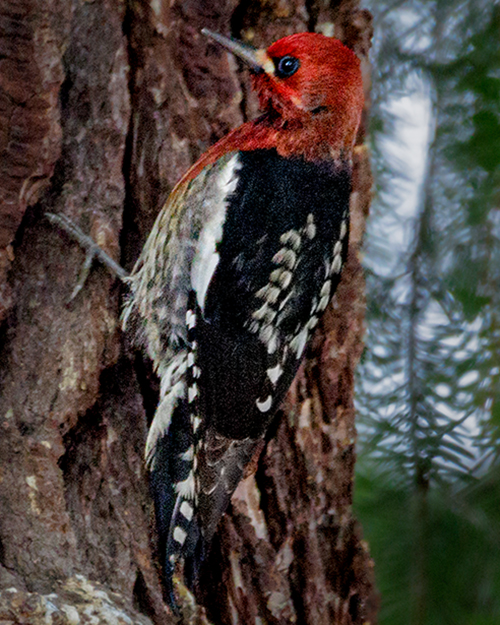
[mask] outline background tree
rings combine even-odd
[[[351,0],[334,3],[290,1],[262,2],[107,0],[8,0],[0,6],[0,300],[1,307],[0,490],[0,621],[74,623],[86,618],[100,622],[172,622],[163,602],[155,546],[153,518],[142,457],[147,427],[157,400],[157,382],[147,361],[130,347],[119,329],[121,287],[103,267],[93,267],[84,292],[68,304],[84,257],[77,244],[46,222],[44,212],[65,213],[128,269],[135,261],[159,209],[178,178],[208,145],[256,112],[256,103],[248,89],[248,76],[231,57],[199,34],[203,26],[262,46],[295,31],[315,30],[338,36],[365,57],[369,47],[370,17]],[[185,621],[222,623],[264,623],[358,624],[375,621],[372,564],[351,512],[355,438],[352,376],[360,355],[364,307],[363,280],[357,256],[370,196],[371,175],[361,135],[356,153],[351,250],[337,299],[327,314],[256,470],[238,489],[231,510],[221,525],[204,574],[206,616],[185,598]]]
[[[377,565],[377,579],[382,599],[381,624],[462,624],[492,625],[500,621],[500,559],[499,386],[500,231],[499,226],[500,140],[500,14],[498,5],[482,2],[438,0],[374,4],[376,33],[373,105],[373,141],[379,193],[368,239],[368,347],[359,375],[359,405],[362,415],[360,464],[357,481],[357,504]],[[392,155],[402,134],[411,123],[418,126],[412,137],[423,136],[421,156],[416,142],[397,148],[397,160]],[[393,114],[408,111],[406,123]],[[410,192],[415,201],[405,199]]]

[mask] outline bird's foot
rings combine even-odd
[[[174,573],[172,580],[175,589],[177,614],[182,618],[183,625],[190,625],[195,623],[198,625],[211,625],[207,619],[205,609],[197,603],[194,595],[182,581],[183,576]]]
[[[97,260],[103,264],[115,275],[121,280],[125,280],[129,274],[105,252],[102,248],[98,246],[92,238],[84,233],[80,228],[64,215],[57,215],[49,212],[45,214],[48,220],[59,227],[76,240],[85,252],[86,256],[77,282],[67,303],[73,301],[83,287],[85,283],[94,260]]]

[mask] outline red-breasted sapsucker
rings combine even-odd
[[[351,156],[364,102],[360,63],[355,54],[338,40],[318,34],[303,33],[285,37],[264,50],[257,50],[208,31],[204,32],[249,64],[263,115],[231,132],[205,153],[176,186],[159,215],[129,281],[131,292],[124,314],[124,323],[135,330],[154,362],[161,381],[161,397],[147,439],[146,456],[151,473],[161,551],[170,594],[173,567],[180,558],[194,580],[221,517],[254,452],[258,448],[299,367],[304,350],[336,288],[347,252],[351,179]]]

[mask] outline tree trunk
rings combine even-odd
[[[76,623],[90,619],[100,623],[175,623],[163,601],[152,510],[143,458],[147,426],[156,406],[157,382],[146,359],[134,351],[119,330],[121,287],[104,267],[94,266],[83,291],[68,304],[84,258],[79,246],[47,222],[44,212],[65,213],[125,267],[131,268],[168,193],[184,171],[210,144],[257,111],[247,74],[234,59],[200,34],[202,26],[263,46],[295,31],[314,30],[337,35],[366,58],[370,36],[370,17],[351,0],[328,4],[318,0],[203,1],[177,0],[4,0],[0,6],[0,311],[2,320],[0,354],[0,623]],[[361,134],[356,152],[350,251],[337,296],[325,316],[255,471],[237,488],[231,509],[221,523],[203,577],[202,609],[184,599],[184,622],[241,623],[374,624],[376,604],[371,561],[351,513],[355,438],[353,398],[354,369],[362,351],[364,284],[358,254],[370,197],[371,174]]]

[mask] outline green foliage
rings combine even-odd
[[[431,625],[479,625],[483,623],[498,623],[500,611],[500,512],[500,473],[497,469],[468,485],[458,483],[430,491],[427,498],[425,525],[425,534],[420,541],[416,540],[415,498],[419,495],[396,480],[391,472],[382,472],[378,464],[361,470],[357,477],[355,506],[363,521],[364,532],[375,560],[377,584],[382,598],[380,622],[386,625],[408,625],[418,549],[424,554],[424,568],[426,580],[425,623]]]
[[[382,602],[381,625],[432,625],[436,624],[475,625],[500,622],[500,180],[500,8],[484,0],[436,1],[403,0],[392,6],[386,0],[373,6],[377,36],[375,47],[372,140],[378,192],[367,244],[369,298],[367,348],[359,373],[358,399],[360,443],[356,503],[375,561]],[[387,137],[396,142],[401,128],[390,103],[409,95],[428,103],[429,121],[423,173],[418,173],[414,154],[390,156]],[[406,193],[416,198],[412,205],[400,208]]]

